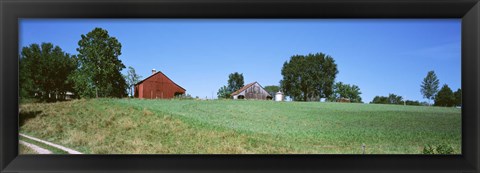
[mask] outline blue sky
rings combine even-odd
[[[75,54],[81,34],[85,34],[97,27],[107,29],[110,35],[117,38],[122,43],[122,54],[119,58],[127,67],[132,66],[144,78],[150,75],[153,68],[163,72],[193,96],[215,98],[219,88],[227,84],[228,74],[235,72],[244,73],[245,84],[257,81],[263,86],[280,84],[282,64],[293,55],[322,52],[333,57],[337,63],[339,72],[335,80],[350,84],[354,84],[360,87],[363,101],[368,103],[377,95],[387,96],[391,92],[410,100],[426,101],[420,93],[420,83],[429,70],[435,70],[441,84],[448,84],[454,91],[461,86],[461,19],[397,19],[393,20],[367,19],[358,20],[336,19],[299,20],[259,19],[202,20],[184,19],[69,19],[21,19],[19,23],[20,31],[20,48],[35,43],[50,42],[61,47],[66,53]]]

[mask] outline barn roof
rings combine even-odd
[[[135,84],[135,86],[140,84],[147,80],[148,79],[158,74],[161,74],[165,76],[168,80],[172,81],[172,83],[184,90],[186,91],[186,89],[185,89],[179,85],[177,84],[166,75],[160,71],[157,72],[142,80]]]
[[[238,90],[232,93],[231,96],[233,96],[238,94],[254,85],[256,83],[264,90],[265,90],[259,83],[255,81],[255,82],[250,83],[246,85]]]

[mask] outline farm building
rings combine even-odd
[[[159,71],[157,72],[154,68],[152,71],[152,75],[137,83],[134,87],[134,97],[138,98],[159,99],[168,99],[173,98],[178,95],[185,94],[186,90],[174,82],[164,74]]]
[[[255,99],[270,100],[273,98],[272,97],[258,82],[254,82],[246,85],[240,89],[232,93],[231,95],[233,98],[234,99]]]

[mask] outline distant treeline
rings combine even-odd
[[[391,104],[406,105],[423,106],[427,106],[430,105],[426,102],[422,102],[410,100],[403,100],[402,96],[399,96],[394,94],[390,94],[387,96],[375,96],[373,100],[369,103],[374,104]]]
[[[445,107],[462,106],[462,91],[459,87],[454,93],[447,84],[444,84],[440,90],[438,90],[439,86],[439,81],[434,71],[429,71],[427,75],[422,82],[421,87],[421,92],[425,99],[434,100],[434,106],[441,106]],[[387,96],[377,96],[369,103],[374,104],[400,104],[422,106],[427,106],[432,104],[426,102],[422,102],[410,100],[403,100],[402,96],[399,96],[395,94],[390,94]]]

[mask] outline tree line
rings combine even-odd
[[[420,91],[424,98],[428,99],[430,101],[434,101],[433,105],[436,106],[450,107],[455,106],[461,106],[462,102],[461,98],[462,96],[462,92],[460,88],[453,92],[447,84],[444,84],[440,90],[439,87],[440,82],[436,75],[434,71],[429,71],[426,76],[422,81],[420,87]],[[400,104],[422,106],[428,106],[433,104],[426,102],[422,102],[410,100],[405,100],[400,96],[394,94],[390,94],[387,96],[377,96],[369,103],[376,104]]]
[[[23,47],[19,58],[19,68],[20,98],[36,98],[45,101],[49,101],[64,100],[67,93],[70,92],[74,93],[73,97],[78,98],[117,97],[126,97],[128,93],[133,94],[132,87],[142,77],[135,73],[134,69],[130,66],[127,75],[123,75],[121,71],[126,68],[122,61],[118,58],[121,54],[121,44],[116,38],[109,35],[107,30],[100,28],[96,28],[86,34],[82,34],[81,38],[78,42],[77,55],[71,55],[63,51],[59,46],[55,46],[51,43],[32,44],[26,47]]]
[[[277,91],[283,91],[285,95],[290,97],[293,101],[320,101],[321,98],[325,98],[328,101],[334,102],[343,101],[359,103],[363,103],[361,96],[362,93],[359,86],[336,81],[336,76],[338,73],[337,65],[332,57],[323,53],[315,53],[317,54],[297,55],[291,56],[289,60],[284,63],[281,70],[282,78],[279,86],[273,85],[264,87],[273,97]],[[448,107],[455,106],[461,106],[461,88],[454,92],[445,83],[439,91],[439,81],[434,71],[429,71],[420,86],[420,91],[424,98],[434,101],[434,106],[444,106]],[[228,85],[221,87],[217,93],[218,98],[232,98],[230,94],[244,86],[243,74],[236,72],[229,75]],[[388,96],[375,96],[370,104],[394,104],[415,105],[419,106],[424,105],[431,105],[430,103],[413,100],[404,100],[402,96],[390,93]]]

